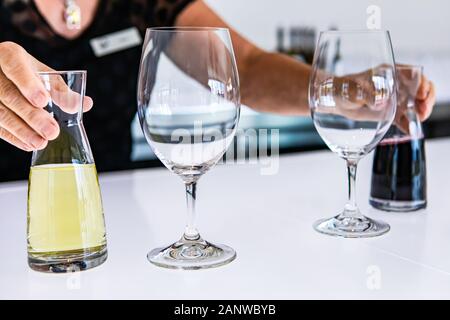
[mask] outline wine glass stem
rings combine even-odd
[[[195,209],[196,195],[196,182],[185,183],[186,191],[186,201],[188,218],[187,223],[184,234],[184,238],[188,240],[196,240],[200,238],[199,233],[196,227],[196,213]]]
[[[348,185],[348,200],[345,206],[344,215],[351,216],[359,215],[359,210],[357,206],[356,199],[356,177],[358,160],[351,159],[347,159]]]

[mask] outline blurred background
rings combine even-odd
[[[450,15],[450,2],[445,0],[415,1],[402,0],[390,1],[319,0],[313,1],[291,0],[264,1],[258,0],[205,0],[208,4],[239,32],[262,48],[270,51],[286,53],[306,62],[311,63],[316,41],[321,30],[336,29],[366,29],[368,19],[371,13],[367,13],[367,8],[374,5],[380,8],[381,28],[390,30],[395,52],[396,61],[400,63],[424,65],[425,74],[436,84],[437,104],[431,117],[423,126],[427,138],[450,136],[450,89],[450,81],[447,75],[450,74]],[[325,147],[308,117],[281,116],[265,113],[258,113],[244,106],[241,115],[240,128],[245,130],[249,128],[262,129],[280,129],[280,153],[321,149]],[[131,129],[133,133],[133,148],[130,167],[139,167],[156,166],[161,164],[145,141],[136,118]]]

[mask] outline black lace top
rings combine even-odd
[[[192,0],[100,0],[95,17],[92,23],[80,36],[73,40],[68,40],[55,33],[39,12],[32,0],[0,0],[0,42],[13,41],[24,47],[30,54],[56,70],[84,69],[88,70],[87,85],[87,94],[94,99],[94,108],[84,115],[84,123],[99,171],[120,169],[128,166],[130,162],[131,144],[130,125],[136,111],[136,85],[141,49],[141,45],[96,58],[89,41],[97,37],[136,26],[143,39],[147,26],[172,26],[177,16]],[[31,154],[21,151],[1,140],[0,145],[0,181],[27,178]]]

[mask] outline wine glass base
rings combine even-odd
[[[225,245],[214,245],[200,238],[195,240],[189,240],[183,237],[181,240],[165,248],[158,248],[153,250],[148,253],[147,258],[154,265],[161,267],[175,269],[194,270],[212,268],[225,265],[235,260],[236,256],[235,250]]]
[[[390,230],[390,226],[386,223],[382,221],[378,221],[361,215],[354,217],[339,215],[329,219],[323,219],[314,223],[313,227],[317,231],[324,234],[348,238],[363,238],[379,236],[386,233]]]

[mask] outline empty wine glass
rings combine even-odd
[[[320,34],[314,59],[309,92],[310,109],[316,129],[330,149],[346,160],[348,173],[348,201],[342,213],[330,219],[320,220],[314,224],[315,230],[326,234],[345,237],[368,237],[377,236],[389,231],[389,225],[383,222],[373,220],[362,215],[356,203],[355,190],[356,174],[358,161],[373,149],[383,137],[394,119],[396,107],[395,63],[389,33],[385,31],[327,31]]]
[[[148,260],[156,265],[169,268],[196,269],[210,268],[226,264],[235,259],[237,253],[231,248],[224,245],[214,245],[202,239],[195,225],[195,213],[196,185],[199,178],[219,161],[233,140],[238,123],[240,108],[239,79],[229,31],[223,28],[207,28],[175,27],[173,28],[151,28],[147,30],[143,48],[138,83],[138,114],[145,137],[156,155],[168,169],[179,176],[185,184],[188,218],[184,234],[181,239],[168,247],[155,249],[148,253]]]

